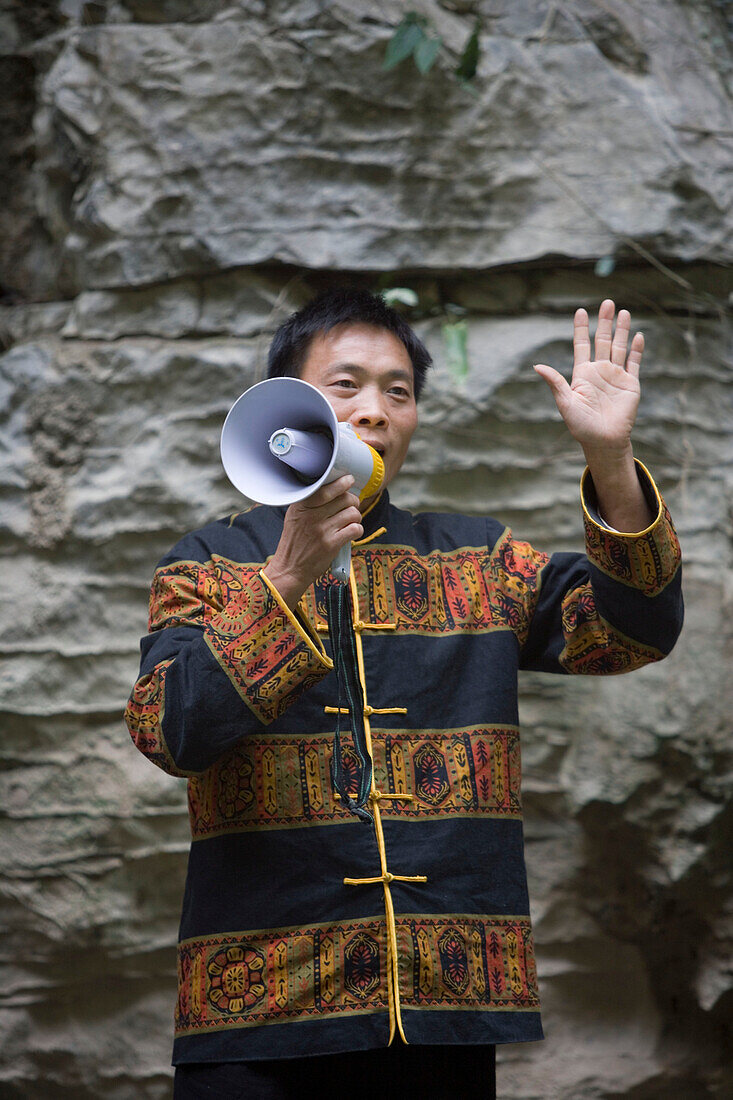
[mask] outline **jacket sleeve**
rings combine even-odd
[[[160,566],[155,573],[150,596],[149,634],[141,641],[142,665],[124,715],[135,745],[158,766],[173,775],[184,776],[201,773],[251,729],[258,729],[277,718],[307,689],[326,675],[333,665],[306,619],[292,613],[257,565],[238,565],[214,556],[208,561],[174,560]]]
[[[588,469],[581,480],[581,496],[584,516],[586,555],[556,553],[548,558],[522,543],[514,546],[514,554],[525,558],[523,573],[535,581],[524,589],[531,596],[526,633],[522,646],[521,667],[526,669],[592,675],[624,673],[662,659],[672,650],[682,627],[681,558],[679,543],[667,509],[648,470],[637,461],[639,479],[655,518],[646,530],[636,533],[615,532],[602,523],[598,514],[594,487]]]

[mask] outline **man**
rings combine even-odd
[[[618,673],[661,659],[673,646],[681,625],[679,548],[669,517],[649,474],[633,460],[630,437],[638,405],[643,336],[629,341],[629,314],[602,303],[592,355],[586,311],[575,313],[573,383],[548,366],[537,366],[588,463],[582,487],[588,555],[539,553],[493,520],[400,511],[383,492],[359,504],[345,476],[289,509],[258,507],[188,535],[163,559],[155,575],[140,675],[126,713],[137,746],[167,772],[188,776],[192,845],[181,926],[175,1048],[176,1096],[287,1097],[316,1087],[323,1094],[373,1095],[376,1088],[410,1096],[494,1096],[494,1044],[542,1038],[522,846],[516,682],[518,668],[575,673]],[[417,420],[417,401],[431,357],[403,319],[377,298],[360,291],[329,292],[286,321],[272,341],[269,375],[295,374],[324,392],[337,414],[384,457],[386,487],[403,463]],[[339,547],[353,541],[350,589],[366,736],[374,767],[366,822],[340,803],[329,771],[338,694],[331,658],[324,648],[326,572]],[[343,763],[356,789],[359,761],[346,744]]]

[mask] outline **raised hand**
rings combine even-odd
[[[613,300],[607,299],[600,305],[593,358],[591,352],[588,314],[581,308],[576,311],[574,319],[574,365],[570,384],[558,371],[547,365],[537,364],[534,369],[550,386],[559,411],[570,432],[586,451],[626,452],[629,448],[631,431],[636,417],[640,396],[639,373],[645,338],[640,332],[634,336],[627,356],[631,314],[626,310],[620,310],[613,330],[615,307]]]
[[[605,522],[620,532],[635,533],[644,530],[654,519],[654,513],[646,499],[638,478],[630,438],[640,399],[639,373],[645,338],[639,333],[634,336],[627,354],[631,315],[625,310],[619,311],[614,334],[613,327],[615,308],[613,300],[605,299],[600,307],[592,359],[588,317],[584,309],[577,309],[574,319],[574,366],[570,383],[556,370],[544,364],[535,365],[535,370],[550,386],[558,408],[570,432],[583,448],[595,489],[598,506]]]

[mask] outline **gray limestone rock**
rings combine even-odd
[[[270,336],[279,322],[319,288],[346,279],[372,287],[411,287],[420,303],[408,314],[434,354],[435,368],[421,406],[421,425],[392,496],[404,507],[496,513],[521,536],[549,551],[582,547],[577,491],[582,460],[533,364],[544,361],[568,372],[572,311],[610,297],[628,307],[647,340],[635,450],[653,472],[677,522],[685,555],[686,627],[670,659],[626,678],[583,679],[526,675],[521,694],[526,842],[547,1042],[500,1051],[500,1094],[508,1100],[657,1100],[731,1096],[733,891],[731,887],[731,533],[733,526],[733,415],[730,325],[730,63],[724,4],[574,0],[565,4],[415,0],[446,48],[425,78],[410,63],[382,72],[383,51],[401,16],[396,5],[243,0],[17,3],[5,0],[0,9],[4,204],[0,212],[0,542],[6,598],[0,602],[0,744],[2,991],[0,998],[0,1092],[15,1100],[168,1097],[176,934],[188,843],[184,787],[136,754],[121,720],[146,626],[148,584],[157,559],[187,530],[244,506],[218,463],[218,436],[228,407],[263,372]],[[451,72],[478,15],[483,21],[474,95]],[[467,363],[450,360],[444,327],[467,325]]]
[[[589,259],[645,248],[681,260],[730,258],[729,159],[726,138],[732,120],[720,82],[727,74],[712,67],[715,18],[681,5],[646,5],[643,16],[623,3],[611,19],[582,3],[549,20],[540,9],[486,11],[492,29],[485,36],[473,97],[452,77],[450,57],[471,30],[466,17],[425,6],[445,36],[446,51],[427,78],[409,64],[387,74],[380,67],[395,15],[373,16],[371,5],[353,2],[340,5],[294,5],[221,11],[217,19],[189,22],[154,20],[114,21],[74,29],[40,83],[36,129],[39,208],[60,253],[60,264],[82,288],[138,285],[235,266],[275,261],[317,268],[482,268],[555,254]],[[59,189],[59,172],[74,185]]]

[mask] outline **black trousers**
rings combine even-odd
[[[415,1046],[396,1043],[387,1048],[293,1059],[212,1064],[186,1064],[176,1067],[173,1100],[294,1100],[312,1096],[320,1100],[398,1100],[496,1100],[495,1048],[491,1046]]]

